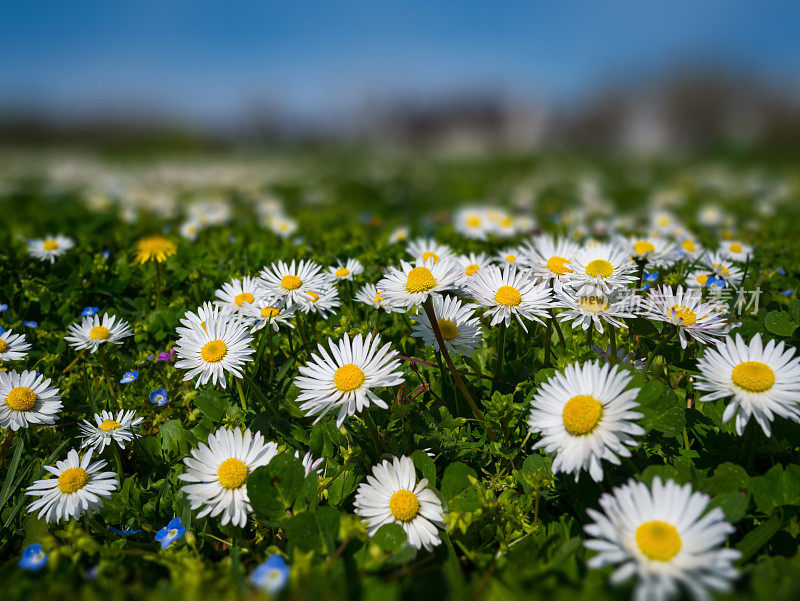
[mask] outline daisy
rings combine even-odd
[[[408,308],[417,307],[425,302],[430,296],[453,288],[458,278],[457,268],[453,262],[441,260],[437,262],[431,259],[425,261],[419,260],[413,265],[401,260],[401,268],[389,267],[385,277],[378,282],[378,288],[385,291],[384,296],[394,306]]]
[[[617,247],[602,243],[591,246],[587,245],[579,251],[574,260],[573,272],[575,280],[582,283],[594,283],[607,291],[619,286],[623,286],[635,281],[636,263],[630,260],[630,255]]]
[[[693,237],[687,236],[680,240],[676,245],[676,251],[680,259],[691,262],[697,260],[705,251],[704,247],[698,240]]]
[[[126,411],[120,410],[115,416],[113,412],[103,410],[100,414],[94,414],[95,424],[85,420],[79,425],[80,433],[79,437],[84,439],[80,447],[90,447],[94,451],[101,453],[107,444],[115,442],[123,449],[126,442],[132,440],[139,425],[144,418],[137,418],[134,411]]]
[[[494,208],[487,211],[487,217],[491,223],[490,232],[502,238],[509,238],[517,235],[517,226],[515,218],[507,212],[500,209]]]
[[[720,253],[705,254],[702,259],[702,264],[712,271],[716,278],[721,279],[735,288],[742,284],[743,274],[742,270],[732,264],[732,262]]]
[[[379,348],[380,337],[370,334],[363,338],[361,333],[351,340],[347,334],[337,343],[329,339],[330,355],[321,344],[318,344],[319,355],[312,353],[310,363],[299,368],[300,375],[293,381],[301,391],[296,400],[308,416],[317,415],[315,423],[332,409],[338,408],[337,427],[341,426],[345,418],[374,405],[387,410],[389,406],[374,393],[372,389],[400,385],[404,381],[396,351],[390,349],[390,342]]]
[[[216,290],[215,295],[218,300],[214,300],[214,304],[218,306],[226,306],[233,311],[242,313],[245,305],[253,303],[256,299],[258,292],[257,282],[252,277],[246,276],[240,279],[234,279],[222,285],[220,289]]]
[[[491,228],[491,224],[488,219],[485,209],[478,207],[464,207],[455,213],[454,218],[454,228],[458,233],[467,238],[479,240],[485,240]]]
[[[409,229],[406,227],[400,227],[393,230],[390,234],[388,240],[389,244],[393,244],[407,240],[409,235]]]
[[[157,263],[163,263],[168,257],[177,254],[177,248],[175,244],[165,237],[161,235],[153,235],[142,238],[136,243],[135,260],[138,264],[143,264],[149,261],[154,261]]]
[[[229,304],[216,305],[209,301],[205,301],[203,305],[197,308],[196,312],[187,311],[180,320],[181,326],[176,327],[176,332],[181,336],[190,335],[193,331],[193,324],[199,324],[204,331],[208,323],[227,323],[233,321],[240,321],[244,316],[234,311]]]
[[[179,232],[182,237],[191,241],[194,241],[197,237],[198,233],[203,229],[203,226],[198,222],[192,220],[188,220],[183,222],[179,228]]]
[[[518,260],[521,254],[521,250],[516,248],[504,248],[496,253],[495,258],[495,262],[500,265],[511,264],[515,264]]]
[[[518,271],[513,265],[506,265],[502,271],[497,266],[491,266],[478,272],[469,282],[468,291],[479,305],[488,308],[487,315],[492,316],[491,325],[493,326],[501,322],[508,326],[512,317],[516,318],[526,333],[527,329],[523,319],[544,323],[540,318],[549,317],[547,311],[553,304],[551,292],[546,283],[537,284],[529,273]]]
[[[254,333],[269,324],[275,332],[279,331],[280,326],[287,326],[294,329],[294,325],[289,321],[294,317],[295,313],[294,308],[281,307],[282,303],[265,298],[259,298],[253,303],[243,306],[242,311],[243,316],[249,319],[251,324],[250,332]]]
[[[297,264],[294,260],[288,265],[281,260],[262,269],[258,285],[268,297],[274,297],[283,301],[288,306],[299,304],[306,290],[316,290],[331,281],[318,264],[312,261],[301,261]]]
[[[337,308],[341,305],[337,288],[333,284],[328,284],[313,290],[306,290],[300,298],[298,307],[303,313],[310,314],[318,314],[324,317],[329,313],[334,313]]]
[[[189,370],[182,380],[187,381],[199,375],[196,384],[196,389],[210,380],[215,386],[218,382],[224,389],[226,387],[225,372],[230,372],[235,378],[241,378],[243,364],[253,359],[249,356],[255,352],[249,345],[253,338],[248,333],[245,324],[235,319],[220,319],[220,312],[216,309],[204,323],[197,319],[181,321],[188,324],[189,328],[178,328],[180,336],[175,346],[179,360],[174,364],[177,368]]]
[[[534,238],[525,244],[521,249],[520,264],[530,268],[533,274],[542,279],[548,281],[561,282],[569,279],[573,273],[572,264],[579,248],[576,244],[567,239],[556,239],[549,235],[544,234]]]
[[[305,474],[308,475],[314,471],[318,476],[322,476],[323,472],[323,468],[319,467],[324,461],[324,458],[314,459],[313,455],[308,451],[303,457],[301,461],[305,471]],[[294,458],[300,459],[299,451],[296,450],[294,454]]]
[[[451,296],[435,296],[433,300],[434,313],[437,317],[439,329],[448,351],[452,354],[464,354],[469,355],[482,344],[482,333],[480,321],[474,314],[475,305],[463,305],[458,298]],[[436,352],[440,349],[426,313],[421,313],[413,318],[418,323],[412,327],[412,335],[422,340],[426,346],[432,346]]]
[[[265,441],[263,435],[257,432],[254,436],[248,428],[243,434],[240,429],[230,430],[222,427],[208,436],[208,443],[201,443],[183,461],[186,466],[186,473],[179,475],[179,480],[189,483],[181,487],[187,496],[193,510],[203,507],[197,517],[202,518],[208,515],[215,517],[222,514],[221,524],[225,527],[229,522],[234,526],[245,527],[248,515],[252,512],[246,485],[249,475],[257,468],[268,464],[277,454],[277,443]]]
[[[342,281],[347,280],[352,281],[354,276],[361,274],[364,270],[362,264],[357,260],[348,258],[344,264],[340,263],[337,266],[329,268],[331,276],[337,281]]]
[[[355,295],[355,300],[372,307],[385,310],[387,313],[396,312],[404,312],[404,309],[393,305],[383,296],[383,291],[379,290],[374,284],[367,283]]]
[[[75,242],[71,238],[60,235],[52,235],[41,239],[31,240],[27,242],[28,250],[29,255],[40,260],[54,262],[56,257],[60,256],[75,246]]]
[[[367,528],[368,535],[373,536],[382,525],[390,523],[399,524],[406,533],[410,546],[416,549],[425,548],[428,552],[441,543],[437,528],[444,529],[444,511],[441,502],[434,492],[427,487],[428,481],[424,478],[418,481],[412,460],[408,457],[393,457],[391,464],[387,459],[378,465],[373,466],[372,475],[367,475],[367,481],[360,484],[354,501],[355,513],[361,517]]]
[[[752,257],[753,253],[753,248],[738,241],[722,241],[720,251],[721,256],[733,261],[743,263]]]
[[[431,238],[417,238],[409,243],[405,251],[415,259],[413,260],[426,262],[431,261],[435,264],[442,260],[446,260],[454,258],[454,254],[452,250],[448,245],[440,244]]]
[[[649,266],[654,267],[665,268],[671,266],[677,258],[676,252],[672,243],[660,237],[650,236],[652,237],[635,237],[619,240],[617,244],[622,251],[628,256],[635,261],[645,261]]]
[[[599,361],[582,364],[574,363],[542,385],[532,401],[532,407],[528,423],[531,433],[541,435],[541,439],[534,445],[534,449],[544,448],[546,453],[555,453],[552,468],[554,474],[561,472],[574,474],[577,482],[581,471],[588,471],[593,481],[600,482],[604,476],[600,460],[606,460],[615,465],[620,465],[620,457],[630,457],[630,447],[637,446],[634,437],[644,434],[644,429],[636,423],[643,415],[635,410],[639,406],[636,400],[639,389],[626,389],[632,378],[630,374],[606,363],[601,367]]]
[[[751,415],[761,427],[767,437],[771,434],[771,423],[776,415],[800,423],[800,405],[797,398],[800,393],[800,358],[795,357],[795,348],[785,346],[783,341],[776,344],[773,339],[763,346],[760,334],[756,334],[747,345],[738,333],[734,341],[730,336],[717,343],[717,349],[708,348],[698,362],[698,368],[701,374],[694,386],[699,390],[709,392],[699,401],[711,401],[722,398],[731,398],[724,411],[722,421],[726,423],[736,416],[735,426],[738,434],[742,435]]]
[[[103,505],[102,498],[108,498],[118,487],[117,475],[113,472],[101,472],[107,462],[102,460],[91,463],[92,450],[87,451],[81,458],[74,449],[69,451],[67,459],[57,462],[55,467],[44,466],[45,470],[57,477],[37,480],[26,490],[25,495],[40,497],[28,506],[28,512],[38,512],[37,519],[44,517],[47,523],[55,523],[72,518],[77,520],[85,514],[90,516]]]
[[[467,255],[456,256],[454,260],[458,267],[457,269],[458,277],[457,282],[460,287],[465,288],[470,280],[479,270],[487,267],[493,263],[486,253],[470,253]]]
[[[31,349],[31,345],[26,342],[26,338],[24,334],[13,334],[13,330],[10,329],[0,334],[0,362],[14,361],[22,359],[27,355],[27,351]]]
[[[638,303],[638,297],[628,293],[627,288],[618,288],[608,292],[597,286],[586,284],[576,290],[569,287],[555,289],[556,302],[567,309],[558,316],[558,320],[562,322],[571,321],[573,329],[580,327],[585,331],[592,326],[600,333],[604,332],[602,322],[604,321],[618,328],[627,328],[627,324],[621,319],[635,317]]]
[[[708,510],[710,496],[693,491],[690,484],[682,486],[670,480],[664,484],[656,475],[651,487],[633,480],[602,495],[599,501],[602,512],[589,508],[586,513],[595,521],[583,528],[593,538],[584,542],[587,548],[599,553],[587,562],[592,569],[610,565],[619,566],[610,578],[612,583],[624,582],[636,574],[638,580],[634,595],[635,601],[664,601],[680,596],[680,584],[698,601],[709,600],[709,590],[726,591],[737,576],[733,563],[741,556],[740,551],[722,546],[735,528],[724,520],[724,511],[719,507]]]
[[[718,303],[703,302],[699,292],[688,289],[686,291],[679,285],[674,293],[671,287],[663,285],[649,291],[643,302],[642,315],[650,319],[671,323],[677,327],[682,349],[687,347],[687,334],[703,345],[714,341],[714,337],[724,337],[727,332],[727,316],[720,311],[721,307]]]
[[[124,338],[133,335],[130,325],[123,320],[105,313],[102,318],[97,314],[90,317],[84,317],[80,323],[71,324],[68,328],[68,335],[64,338],[74,349],[87,349],[92,353],[96,352],[101,344],[108,343],[118,345],[122,344]]]
[[[15,431],[21,428],[26,428],[32,424],[53,424],[62,408],[61,397],[58,388],[50,386],[51,380],[47,379],[33,371],[23,371],[19,373],[14,370],[0,372],[0,428],[10,428]]]
[[[691,270],[686,276],[684,283],[688,288],[695,289],[707,289],[712,293],[717,294],[723,289],[727,287],[732,287],[727,282],[712,271],[704,268]]]
[[[284,215],[274,215],[267,220],[267,225],[272,232],[283,239],[287,238],[297,230],[297,222],[294,220]]]

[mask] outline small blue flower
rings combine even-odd
[[[108,259],[110,257],[111,251],[109,250],[104,250],[101,254],[101,255],[104,259]]]
[[[643,283],[642,285],[642,289],[645,290],[647,290],[651,288],[651,284],[649,283]]]
[[[228,237],[228,239],[230,243],[236,243],[237,239],[236,236],[232,235]]]
[[[1,325],[0,328],[0,335],[2,335],[6,331]]]
[[[163,388],[159,388],[150,392],[148,397],[150,402],[155,404],[160,407],[166,404],[168,400],[167,391]]]
[[[45,552],[43,551],[40,543],[36,543],[30,545],[23,550],[21,557],[18,562],[18,566],[23,569],[31,571],[37,571],[43,567],[47,563],[48,558]]]
[[[21,324],[27,327],[34,328],[34,329],[38,328],[38,322],[34,321],[27,321],[23,320]]]
[[[99,573],[99,564],[87,569],[84,575],[87,580],[93,581],[97,580]]]
[[[0,312],[6,311],[8,308],[8,304],[3,303],[5,304],[0,304]]]
[[[781,294],[788,297],[788,296],[792,296],[795,292],[795,290],[793,289],[788,289],[783,291],[782,290]]]
[[[185,527],[182,526],[182,521],[179,517],[175,517],[163,528],[155,534],[155,540],[161,543],[161,548],[164,549],[168,548],[172,543],[180,539],[183,535],[185,531]]]
[[[136,534],[143,531],[140,529],[132,529],[126,528],[120,529],[113,527],[108,527],[109,531],[122,536],[127,536],[131,535]]]
[[[777,273],[782,276],[784,276],[788,273],[781,267],[777,267],[776,270]]]
[[[86,306],[81,313],[81,316],[92,316],[98,313],[99,313],[99,309],[100,308],[96,307]]]
[[[654,272],[650,273],[645,273],[643,277],[644,281],[653,282],[657,280],[659,276],[659,272]]]
[[[126,372],[123,376],[119,383],[125,384],[130,383],[136,380],[138,376],[138,370],[131,370],[133,371]]]
[[[288,582],[289,576],[289,569],[285,561],[282,556],[276,554],[271,556],[263,563],[256,567],[250,576],[250,580],[253,585],[270,593],[274,594],[285,588]]]

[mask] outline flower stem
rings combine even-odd
[[[642,372],[646,375],[655,357],[660,354],[660,352],[669,340],[674,336],[677,331],[677,328],[671,328],[662,339],[656,346],[648,358],[647,362],[645,364]]]
[[[500,323],[496,352],[497,353],[495,366],[494,377],[491,388],[490,395],[493,394],[496,387],[496,382],[501,380],[504,355],[505,337],[507,327],[504,321]]]
[[[368,410],[365,414],[365,421],[376,455],[376,459],[381,457],[381,448],[378,434],[377,429],[371,414]]]
[[[611,323],[607,324],[609,330],[610,346],[610,356],[612,364],[617,364],[617,349],[616,330]]]
[[[246,414],[248,410],[247,406],[246,399],[240,380],[234,376],[235,383],[239,396],[241,404],[243,410],[244,410]]]

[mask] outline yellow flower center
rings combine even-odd
[[[500,222],[501,226],[508,228],[512,226],[514,222],[512,218],[510,217],[504,217]]]
[[[400,521],[405,522],[413,520],[419,512],[419,502],[415,494],[411,490],[401,489],[394,493],[390,499],[390,510],[394,518]]]
[[[521,301],[521,294],[519,290],[511,286],[501,286],[496,293],[495,300],[498,304],[505,306],[518,306]]]
[[[663,521],[656,520],[644,523],[637,528],[636,533],[636,541],[639,548],[644,555],[650,559],[663,562],[671,560],[680,551],[682,544],[681,538],[674,526]]]
[[[585,270],[586,275],[593,277],[598,277],[606,278],[612,275],[614,271],[613,265],[609,261],[602,259],[595,259],[588,263]]]
[[[429,251],[425,252],[422,256],[423,261],[426,261],[430,259],[433,259],[434,265],[436,262],[437,264],[440,259],[438,255],[433,252]]]
[[[376,294],[373,300],[373,301],[376,306],[380,305],[381,302],[385,300],[385,296],[384,298],[379,292],[378,294]]]
[[[480,268],[479,265],[475,264],[471,264],[466,267],[465,271],[466,275],[471,277],[471,276],[475,275]]]
[[[235,297],[234,302],[238,307],[242,307],[245,303],[249,304],[253,303],[255,299],[253,294],[249,292],[244,292],[239,294]]]
[[[696,246],[692,240],[684,240],[682,243],[682,248],[688,252],[695,252],[696,250]]]
[[[43,242],[42,246],[44,250],[54,250],[58,249],[58,245],[57,241],[50,239],[48,239]]]
[[[220,483],[223,488],[231,490],[240,488],[246,482],[248,475],[248,470],[244,462],[236,458],[228,458],[219,465],[217,472],[217,476]]]
[[[472,216],[467,219],[467,223],[468,227],[472,228],[476,228],[480,227],[481,223],[481,219],[476,216]]]
[[[447,319],[438,320],[438,325],[443,339],[447,341],[453,340],[457,337],[459,332],[457,327],[455,323]]]
[[[668,226],[671,222],[670,218],[666,216],[662,216],[658,217],[657,222],[658,226],[663,228]]]
[[[212,340],[204,345],[201,350],[201,356],[203,360],[209,363],[215,363],[221,361],[227,353],[227,346],[220,340]]]
[[[294,290],[300,287],[302,283],[301,278],[295,275],[285,275],[281,281],[281,285],[284,289],[289,290]]]
[[[6,341],[0,339],[0,353],[5,353],[8,349],[8,345]]]
[[[729,269],[723,264],[719,263],[715,263],[714,265],[714,269],[719,271],[721,275],[729,275],[730,273]]]
[[[690,308],[676,304],[671,307],[669,311],[669,317],[675,321],[682,320],[682,325],[687,326],[691,326],[695,324],[697,320],[696,314]]]
[[[109,338],[110,333],[107,327],[101,326],[96,326],[91,328],[90,333],[90,339],[95,340],[105,340]]]
[[[165,261],[167,257],[176,254],[177,248],[174,243],[164,237],[159,235],[145,237],[138,241],[137,246],[137,259],[139,263],[144,263],[149,260],[154,260],[159,263]]]
[[[100,424],[99,428],[106,432],[119,429],[122,425],[120,423],[114,420],[110,419],[106,419]]]
[[[572,273],[572,270],[568,267],[566,267],[566,264],[571,264],[570,260],[566,258],[558,256],[554,256],[549,258],[546,265],[549,270],[553,273],[559,275],[563,275],[567,273]]]
[[[585,311],[596,314],[607,310],[609,306],[607,299],[601,296],[583,296],[580,301],[580,307]]]
[[[20,386],[11,389],[6,398],[6,403],[12,410],[19,411],[28,411],[34,407],[36,400],[36,395],[33,390],[27,387]]]
[[[603,414],[603,406],[598,400],[591,396],[587,395],[578,395],[568,400],[563,409],[562,414],[562,418],[566,431],[575,436],[581,436],[589,434],[596,428]]]
[[[345,277],[350,274],[350,270],[345,267],[344,267],[337,269],[335,272],[335,276],[340,277]]]
[[[201,326],[203,330],[203,331],[207,333],[207,324],[206,320],[202,320],[204,321],[201,321]]]
[[[317,302],[319,298],[318,294],[312,291],[307,291],[305,292],[310,298],[312,303],[313,302]]]
[[[67,494],[71,494],[83,488],[87,483],[89,479],[88,473],[82,467],[74,467],[64,470],[58,478],[58,486],[62,493]]]
[[[746,361],[738,365],[733,369],[732,376],[733,383],[737,386],[747,391],[760,393],[770,389],[773,385],[775,381],[775,373],[771,367],[761,362],[755,361]]]
[[[647,253],[655,250],[654,246],[651,242],[647,241],[638,241],[633,244],[636,255],[643,255]]]
[[[275,317],[279,314],[280,310],[273,306],[268,306],[261,309],[261,316],[270,319]]]
[[[517,260],[515,256],[510,254],[506,256],[505,259],[508,262],[514,262]]]
[[[423,266],[412,268],[407,277],[406,290],[410,293],[415,293],[426,292],[434,288],[437,284],[437,283],[430,269]]]
[[[698,283],[702,286],[704,286],[705,285],[707,281],[709,276],[704,274],[700,274],[702,275],[698,275],[696,279]]]
[[[732,243],[729,248],[730,252],[737,253],[741,253],[743,249],[742,245],[739,243]]]
[[[365,382],[365,374],[359,367],[351,363],[342,366],[337,369],[334,375],[334,383],[338,390],[345,392],[349,392],[357,389]]]

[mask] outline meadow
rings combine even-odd
[[[190,156],[148,160],[126,157],[4,157],[0,177],[0,506],[0,569],[5,599],[410,599],[638,599],[797,599],[800,595],[800,381],[798,288],[800,173],[794,162],[725,156],[673,161],[593,160],[584,157],[416,158],[383,154],[295,152],[272,155]]]

